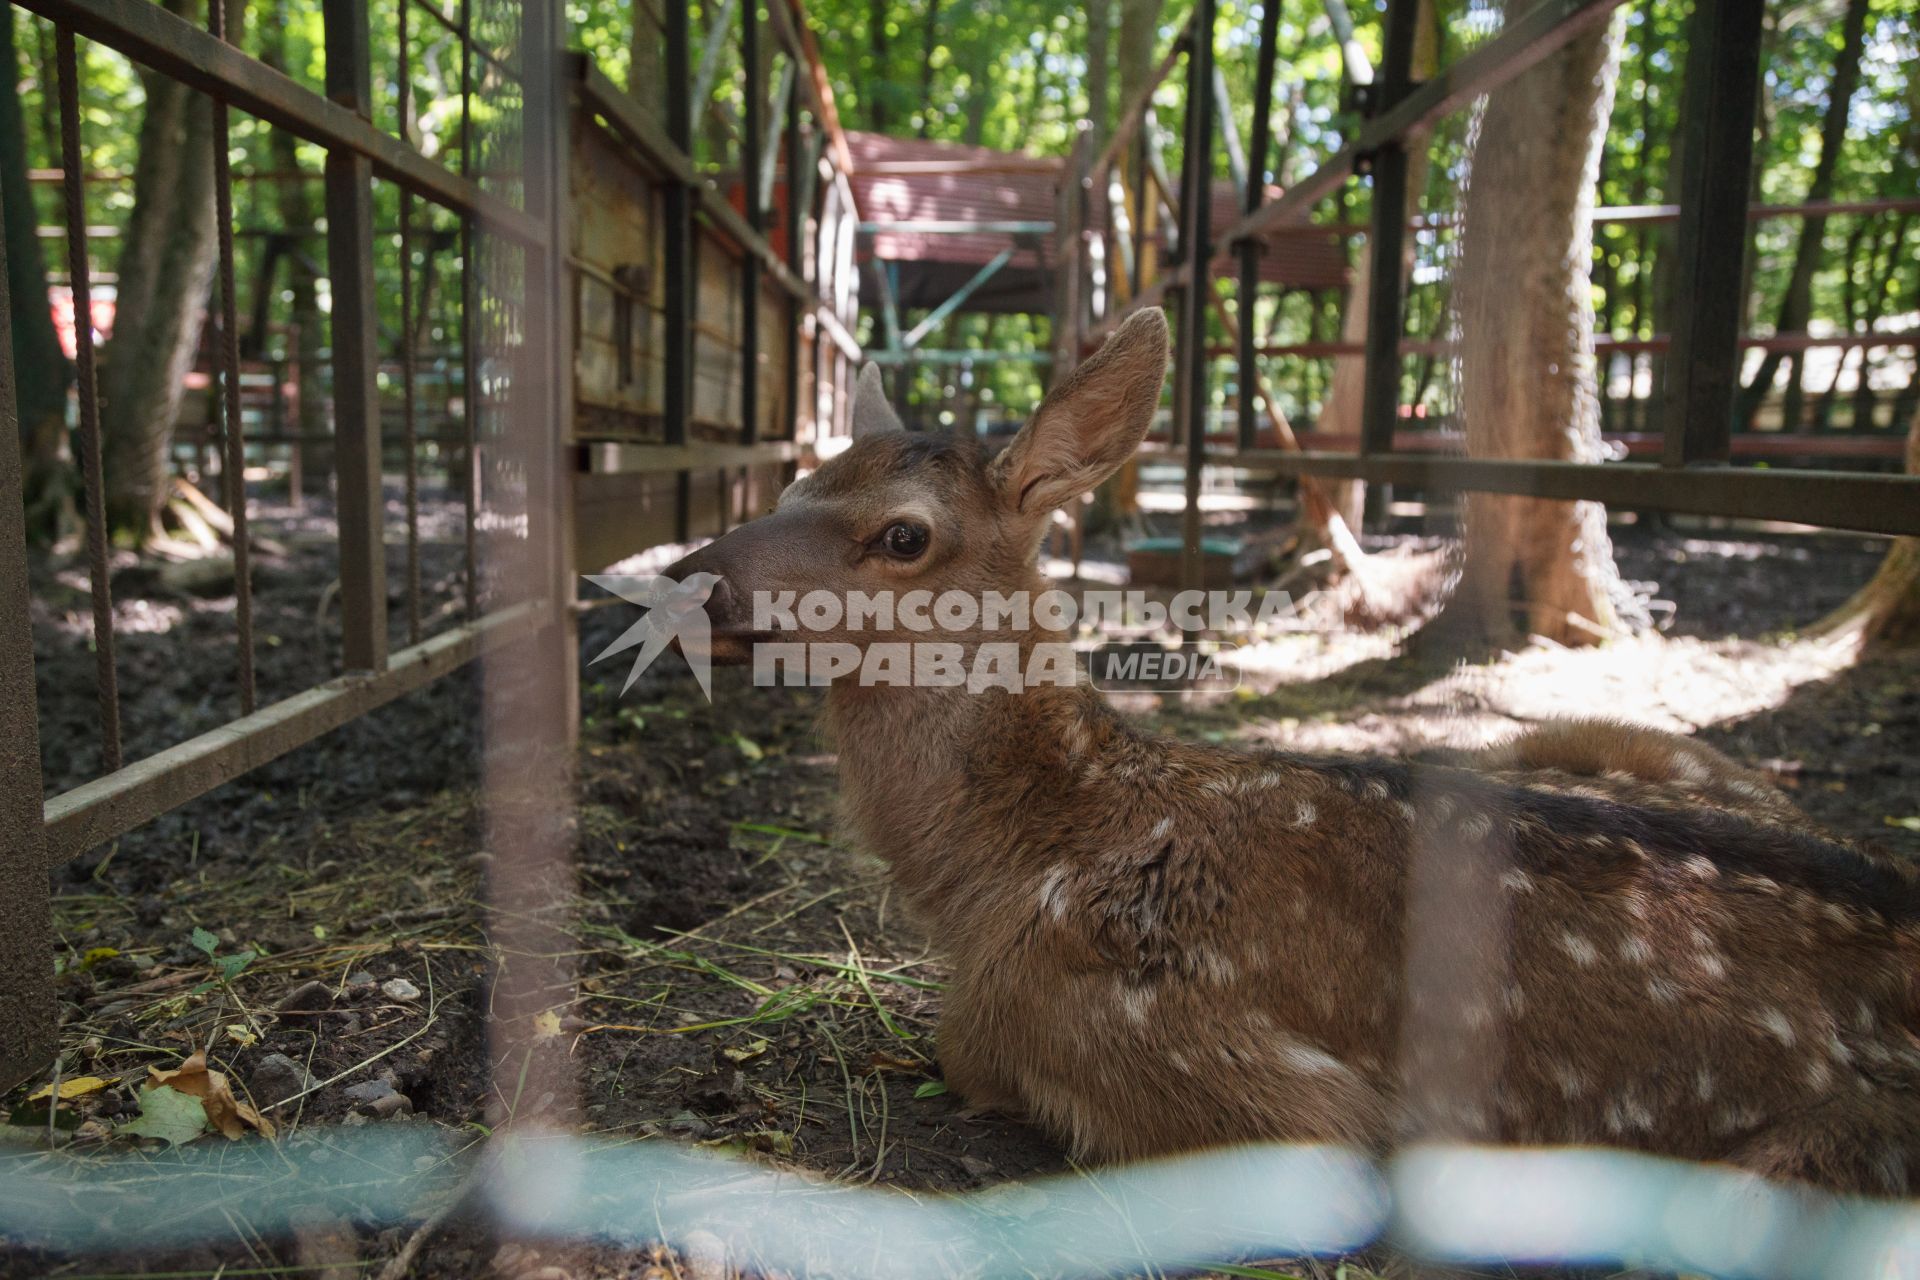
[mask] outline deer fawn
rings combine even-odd
[[[1712,752],[1661,733],[1604,725],[1551,727],[1456,767],[1225,749],[1153,736],[1126,722],[1085,682],[1007,690],[880,686],[837,679],[825,699],[850,835],[880,858],[953,969],[938,1037],[947,1082],[972,1103],[1027,1115],[1083,1156],[1110,1161],[1255,1140],[1329,1141],[1377,1151],[1418,1139],[1609,1145],[1740,1166],[1760,1174],[1872,1194],[1906,1193],[1920,1152],[1920,1062],[1914,989],[1920,885],[1912,867],[1821,839],[1777,792]],[[969,442],[902,431],[869,368],[856,397],[853,447],[788,488],[773,513],[736,529],[667,572],[719,576],[708,605],[717,657],[739,661],[760,640],[748,603],[756,591],[1042,591],[1035,553],[1050,512],[1096,487],[1136,450],[1158,403],[1169,351],[1164,317],[1142,310],[1056,389],[1005,451],[988,459]],[[813,636],[858,645],[920,636],[846,627]],[[1016,637],[1023,649],[1063,639],[1035,621]]]

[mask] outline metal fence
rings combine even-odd
[[[574,733],[576,569],[593,569],[662,541],[724,530],[827,438],[847,432],[853,364],[852,209],[828,93],[796,5],[753,6],[708,34],[708,43],[739,41],[742,67],[765,71],[782,60],[779,95],[747,91],[737,178],[719,186],[695,159],[687,7],[667,5],[661,101],[637,103],[579,55],[567,55],[562,7],[396,0],[397,50],[374,53],[368,0],[325,0],[324,95],[240,50],[223,29],[220,3],[204,30],[145,0],[20,0],[56,27],[66,236],[76,317],[77,404],[99,708],[99,776],[43,802],[20,470],[15,450],[0,465],[0,753],[0,1088],[39,1070],[55,1053],[48,870],[508,643],[550,667],[560,717],[538,720],[564,745]],[[222,488],[233,530],[238,702],[228,723],[139,760],[124,760],[93,334],[78,41],[96,41],[157,76],[203,93],[212,102],[219,261],[210,319]],[[250,448],[241,394],[228,121],[238,111],[325,149],[326,266],[332,289],[331,428],[343,637],[337,677],[265,706],[256,704],[245,468]],[[415,243],[427,209],[458,220],[460,402],[452,437],[436,414],[437,445],[462,506],[461,608],[436,632],[421,609],[419,354],[409,325],[383,350],[374,262],[391,245],[373,227],[375,179],[399,189],[400,316],[416,314]],[[651,288],[597,265],[572,233],[594,210],[574,200],[588,147],[663,208]],[[431,156],[408,132],[414,29],[450,37],[458,48],[458,145]],[[593,314],[584,301],[602,275],[623,295],[620,333],[635,413],[580,414]],[[406,645],[390,647],[382,453],[399,455],[404,507]],[[0,417],[16,420],[10,340],[0,334]],[[651,484],[665,487],[658,522],[632,520],[628,499]],[[634,355],[653,326],[665,335],[651,363]],[[398,413],[382,399],[381,371],[400,384]],[[376,59],[399,110],[375,97]],[[723,385],[715,409],[702,400],[702,379]],[[788,192],[774,201],[774,175],[785,173]]]
[[[1401,362],[1412,346],[1403,333],[1408,137],[1497,89],[1611,14],[1624,0],[1546,0],[1422,84],[1412,80],[1416,0],[1387,0],[1383,60],[1358,100],[1364,122],[1335,155],[1273,199],[1264,180],[1272,148],[1270,120],[1278,52],[1278,10],[1263,10],[1241,216],[1215,242],[1207,218],[1224,91],[1213,70],[1215,2],[1201,0],[1149,82],[1125,105],[1112,138],[1079,168],[1078,198],[1068,202],[1060,236],[1077,268],[1066,283],[1056,361],[1088,350],[1135,308],[1166,304],[1177,318],[1173,448],[1147,451],[1185,465],[1188,574],[1198,574],[1200,476],[1209,462],[1299,476],[1308,510],[1325,506],[1319,477],[1349,477],[1425,489],[1484,491],[1708,515],[1774,519],[1885,533],[1920,533],[1920,478],[1841,471],[1735,467],[1732,429],[1742,350],[1742,256],[1727,247],[1745,244],[1762,5],[1746,0],[1702,0],[1689,19],[1681,121],[1683,168],[1676,207],[1654,212],[1677,223],[1678,294],[1690,300],[1658,347],[1666,353],[1658,394],[1660,461],[1591,463],[1447,456],[1401,434]],[[1357,176],[1370,180],[1368,310],[1361,440],[1351,453],[1308,447],[1284,418],[1261,370],[1262,345],[1251,323],[1264,241],[1278,233],[1318,230],[1307,220],[1315,207]],[[1189,424],[1206,420],[1211,354],[1237,357],[1238,397],[1235,448],[1219,448]],[[1185,77],[1180,174],[1171,176],[1149,139],[1156,93],[1178,71]],[[1154,272],[1149,227],[1163,213],[1172,232],[1164,269]],[[1206,345],[1210,310],[1231,336],[1226,351]],[[1094,262],[1127,287],[1097,291],[1091,287]],[[1217,282],[1237,278],[1238,312],[1228,310]],[[1135,177],[1123,186],[1114,175],[1129,159]]]

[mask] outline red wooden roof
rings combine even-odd
[[[1053,222],[1058,215],[1058,189],[1065,161],[985,148],[855,131],[846,135],[855,166],[851,181],[862,222]],[[1050,295],[1046,275],[1053,267],[1054,247],[1051,234],[1030,237],[1001,233],[942,234],[887,230],[861,239],[860,256],[896,264],[901,305],[911,308],[935,307],[979,268],[1010,247],[1016,252],[1005,268],[969,302],[968,311],[1045,311]],[[1325,235],[1290,234],[1269,238],[1261,259],[1261,280],[1285,286],[1318,290],[1345,286],[1348,272],[1343,241],[1333,231]],[[1239,217],[1239,200],[1230,181],[1213,184],[1211,225],[1216,239]],[[972,172],[913,172],[916,168],[945,162],[969,166]],[[1095,200],[1095,227],[1102,225],[1103,202]]]

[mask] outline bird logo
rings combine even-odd
[[[683,640],[682,653],[707,699],[711,702],[711,623],[704,607],[719,579],[715,574],[695,573],[681,582],[662,576],[586,575],[586,580],[648,611],[591,660],[589,665],[638,646],[639,650],[620,692],[623,696],[666,647],[676,639]]]

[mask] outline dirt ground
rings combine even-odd
[[[836,840],[834,759],[816,734],[814,692],[749,688],[742,672],[718,672],[711,705],[674,663],[658,663],[622,698],[619,662],[586,668],[573,840],[579,877],[565,935],[579,990],[542,1016],[546,1055],[573,1073],[581,1126],[603,1144],[679,1143],[738,1153],[836,1180],[930,1192],[965,1190],[1066,1170],[1064,1156],[1036,1133],[943,1093],[933,1052],[943,970],[889,893],[882,866]],[[137,1146],[114,1128],[135,1116],[138,1085],[199,1047],[278,1127],[280,1143],[325,1142],[329,1127],[427,1126],[455,1152],[516,1119],[521,1099],[497,1088],[486,1036],[490,965],[477,776],[476,682],[463,675],[404,700],[56,872],[63,1074],[107,1081],[51,1117],[20,1089],[1,1103],[0,1150],[0,1171],[51,1160],[84,1164]],[[1129,709],[1169,731],[1230,742],[1394,754],[1477,744],[1549,715],[1620,714],[1691,734],[1774,775],[1814,817],[1844,835],[1920,856],[1920,658],[1864,661],[1796,634],[1867,579],[1880,548],[1861,537],[1622,530],[1619,557],[1628,577],[1646,584],[1665,630],[1582,652],[1537,645],[1484,664],[1435,669],[1395,656],[1394,637],[1312,628],[1273,637],[1248,652],[1249,681],[1237,694],[1185,701],[1136,698]],[[130,759],[224,719],[233,700],[231,595],[182,588],[130,564],[117,579]],[[26,1239],[0,1248],[0,1275],[375,1275],[415,1233],[368,1217],[280,1237],[253,1230],[244,1204],[228,1204],[203,1245],[62,1255]],[[44,770],[50,795],[91,772],[94,716],[83,577],[73,565],[42,565],[36,601]],[[263,564],[257,598],[263,701],[322,677],[338,635],[338,609],[324,607],[332,554],[288,512],[273,529],[288,552]],[[508,1245],[460,1214],[420,1237],[415,1275],[676,1275],[701,1268],[658,1252]],[[433,609],[455,607],[460,547],[435,539],[424,557]],[[590,657],[631,619],[612,609],[587,614],[582,646]],[[1332,1264],[1305,1263],[1251,1274],[1333,1274]]]

